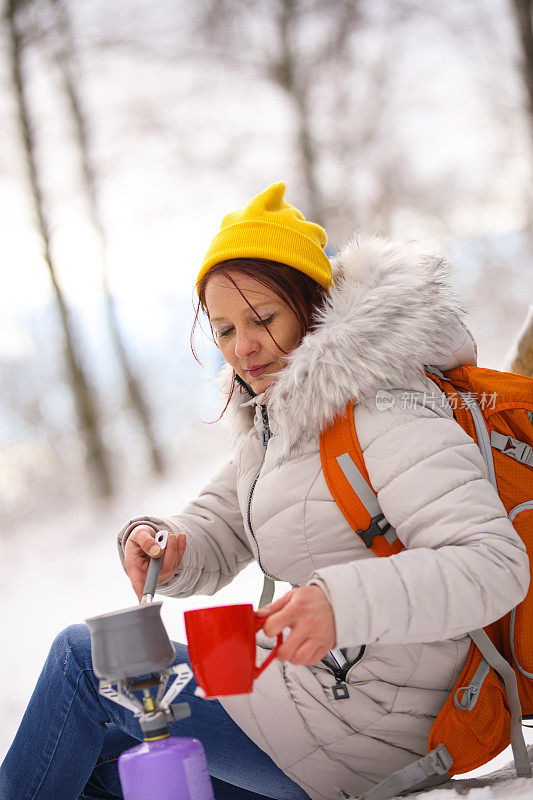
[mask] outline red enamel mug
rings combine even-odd
[[[190,662],[198,685],[206,697],[212,697],[250,693],[255,679],[262,673],[275,657],[282,642],[282,634],[278,635],[276,645],[270,654],[260,666],[256,666],[256,634],[263,626],[267,618],[256,617],[251,604],[240,604],[187,611],[184,614]]]

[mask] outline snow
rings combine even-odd
[[[3,609],[0,625],[0,639],[3,643],[0,701],[3,712],[3,722],[0,732],[0,761],[4,757],[15,733],[53,639],[62,628],[91,616],[133,605],[136,601],[127,577],[121,567],[116,548],[116,533],[129,518],[141,514],[170,515],[177,512],[202,487],[229,456],[229,449],[222,433],[212,426],[192,427],[177,456],[174,468],[161,481],[146,481],[130,488],[111,503],[88,502],[83,506],[60,510],[53,516],[3,530],[0,540],[0,561],[3,565],[0,599]],[[162,615],[171,639],[185,642],[183,612],[187,609],[242,602],[257,604],[262,586],[261,573],[256,565],[251,565],[214,597],[198,596],[184,600],[164,598]],[[506,750],[490,764],[470,775],[468,780],[454,781],[454,788],[468,794],[469,800],[488,800],[492,798],[530,798],[533,794],[533,783],[525,779],[513,779],[513,769],[504,767],[511,759],[510,751]],[[430,797],[434,800],[450,800],[450,788],[441,787],[428,792],[410,795],[414,798]],[[483,785],[485,779],[477,777],[490,774],[489,785]],[[527,731],[526,741],[533,742],[533,733]],[[277,594],[288,587],[280,585]]]
[[[171,516],[196,494],[228,457],[229,452],[222,435],[210,426],[207,437],[204,426],[191,430],[176,459],[175,467],[160,481],[147,481],[132,487],[111,503],[88,502],[84,506],[64,509],[53,516],[5,530],[0,538],[0,560],[3,565],[0,598],[3,608],[0,625],[0,634],[3,650],[0,696],[4,719],[0,732],[0,760],[5,755],[52,642],[57,633],[71,623],[82,622],[88,617],[133,605],[137,602],[129,581],[121,566],[117,551],[116,533],[130,517],[147,513]],[[185,601],[164,598],[162,615],[171,639],[185,641],[182,613],[188,608],[239,602],[258,602],[262,578],[254,564],[215,597],[198,596]]]
[[[524,778],[516,778],[513,764],[509,764],[504,767],[493,771],[481,778],[455,779],[444,786],[433,790],[409,795],[413,800],[452,800],[455,795],[468,796],[468,800],[489,800],[489,798],[499,798],[499,800],[531,798],[533,792],[532,779]],[[531,761],[533,757],[533,748],[528,748]]]

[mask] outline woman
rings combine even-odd
[[[444,369],[476,362],[475,346],[448,286],[445,264],[374,238],[353,240],[331,266],[324,252],[326,233],[285,201],[282,182],[269,187],[241,210],[225,217],[203,263],[196,288],[226,364],[226,417],[232,421],[239,444],[234,458],[181,514],[170,520],[150,516],[131,520],[119,534],[119,550],[137,595],[141,593],[149,556],[159,554],[153,533],[164,528],[172,531],[164,556],[158,591],[175,598],[218,591],[255,557],[267,576],[290,582],[295,588],[262,609],[267,637],[287,630],[276,661],[260,676],[251,694],[204,702],[187,690],[193,716],[176,725],[175,734],[199,736],[206,750],[217,798],[335,798],[335,786],[357,795],[427,751],[427,735],[435,717],[462,669],[470,645],[466,632],[500,617],[524,598],[530,575],[525,551],[488,479],[479,449],[454,420],[448,402],[422,371],[430,363]],[[120,798],[115,766],[118,755],[140,736],[134,717],[97,695],[86,626],[73,626],[58,636],[0,776],[1,798]],[[319,455],[319,434],[355,398],[355,425],[369,475],[384,514],[406,547],[392,558],[375,558],[348,525],[326,486]],[[176,645],[178,663],[186,659],[185,647]],[[338,692],[339,662],[343,661],[342,692]]]

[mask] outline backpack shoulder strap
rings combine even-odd
[[[320,439],[320,455],[325,480],[332,495],[348,523],[369,549],[377,556],[389,556],[403,550],[403,545],[398,539],[395,531],[384,517],[367,472],[355,428],[354,419],[354,402],[348,404],[343,415],[337,417],[332,425],[322,432]]]
[[[504,684],[511,717],[510,732],[510,738],[516,770],[518,777],[532,777],[532,769],[522,731],[522,713],[515,671],[498,650],[484,629],[469,632],[470,636],[480,651],[486,661],[500,676]]]

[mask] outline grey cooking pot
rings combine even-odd
[[[166,670],[172,663],[175,657],[175,652],[160,615],[162,602],[151,602],[155,589],[163,557],[163,552],[160,557],[151,559],[140,605],[86,619],[91,635],[93,669],[97,677],[109,680],[116,680],[130,678],[148,673]],[[163,551],[166,546],[168,531],[159,531],[155,538]]]
[[[91,633],[93,669],[97,677],[112,680],[129,678],[152,672],[163,671],[171,665],[175,657],[174,650],[160,615],[162,602],[158,601],[100,615],[86,620]]]

